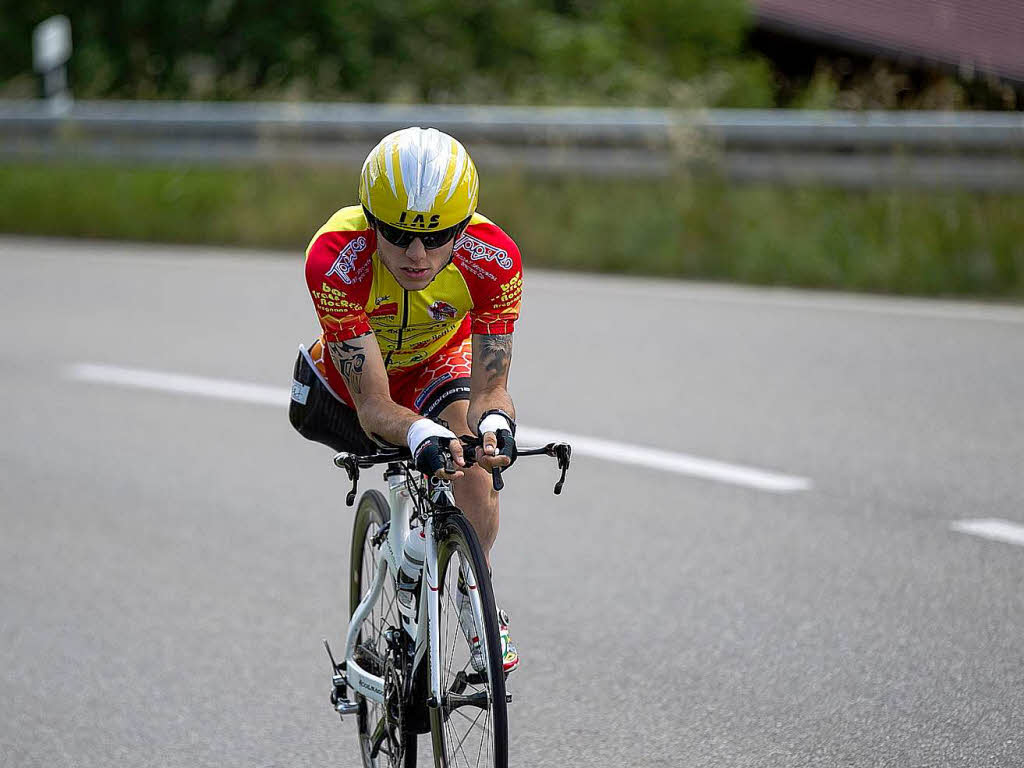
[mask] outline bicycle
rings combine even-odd
[[[430,732],[435,766],[483,765],[506,768],[508,759],[507,706],[512,697],[506,693],[498,624],[491,582],[483,552],[471,524],[454,503],[451,481],[420,475],[407,449],[388,449],[369,455],[338,453],[334,465],[345,469],[353,486],[345,499],[348,507],[354,504],[361,469],[384,464],[389,499],[377,490],[366,491],[360,498],[354,521],[350,565],[350,616],[342,662],[336,662],[328,640],[323,641],[333,668],[331,703],[339,716],[355,715],[364,767],[415,767],[418,735]],[[571,446],[557,442],[538,448],[520,449],[517,456],[547,455],[556,458],[561,475],[553,491],[560,495],[570,462]],[[483,661],[474,666],[471,649],[460,625],[460,604],[468,599]],[[406,555],[408,538],[419,534],[423,540],[423,557],[416,582],[409,582],[410,558]],[[480,442],[478,438],[462,437],[468,467]],[[495,491],[503,486],[499,469],[492,472]]]

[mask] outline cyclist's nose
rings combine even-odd
[[[407,256],[414,261],[419,261],[426,258],[426,250],[421,238],[415,238],[409,246],[406,251]]]

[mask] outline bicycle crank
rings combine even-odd
[[[330,697],[331,703],[335,711],[339,714],[339,718],[344,721],[344,715],[355,714],[359,711],[359,704],[347,699],[347,680],[345,676],[344,662],[341,666],[336,663],[328,642],[325,638],[323,642],[332,666],[332,681],[333,687]]]

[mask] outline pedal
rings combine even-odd
[[[345,714],[356,714],[359,709],[358,703],[352,702],[347,699],[347,680],[345,675],[344,662],[340,665],[336,663],[327,640],[323,639],[323,643],[330,659],[333,671],[332,678],[332,688],[330,699],[333,707],[343,721]]]
[[[358,703],[344,699],[339,699],[335,704],[335,709],[342,718],[346,715],[358,714],[359,709]]]
[[[357,714],[359,710],[359,706],[358,702],[354,702],[347,699],[347,688],[346,681],[339,675],[334,676],[334,687],[331,693],[330,699],[333,707],[343,721],[345,715]]]

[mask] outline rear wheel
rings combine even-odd
[[[359,705],[357,717],[359,740],[363,763],[366,768],[414,768],[416,761],[416,734],[405,727],[405,705],[410,686],[407,672],[406,635],[402,631],[393,579],[386,577],[382,593],[361,628],[354,655],[364,669],[384,678],[387,701],[384,705],[355,693],[355,698]],[[374,489],[362,495],[356,512],[353,532],[351,558],[350,617],[372,586],[377,574],[377,556],[390,519],[389,507],[384,495]]]
[[[442,696],[441,706],[431,710],[431,728],[435,765],[450,768],[469,766],[508,768],[507,704],[498,623],[490,578],[481,547],[470,523],[460,514],[452,514],[438,520],[439,642],[440,677]],[[460,602],[467,599],[458,597],[460,571],[464,576],[464,582],[476,585],[476,590],[465,589],[473,614],[470,636],[479,638],[481,657],[474,667],[472,646],[460,622]],[[470,596],[475,591],[480,599]]]

